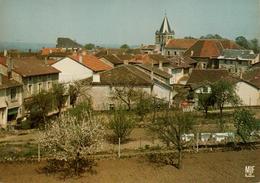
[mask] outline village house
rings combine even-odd
[[[113,67],[109,65],[104,63],[94,56],[83,52],[82,54],[78,54],[66,57],[52,63],[51,66],[59,70],[60,71],[59,76],[59,82],[62,83],[69,83],[74,81],[83,79],[87,78],[91,76],[95,73],[111,69]]]
[[[250,106],[259,106],[260,104],[260,68],[255,68],[248,71],[243,74],[241,79],[236,83],[236,91],[241,100],[241,105]]]
[[[120,59],[115,55],[117,54],[106,54],[101,56],[100,55],[99,60],[100,60],[109,65],[112,67],[116,67],[116,66],[124,64],[124,61]]]
[[[186,56],[190,57],[195,60],[198,61],[198,68],[206,69],[207,68],[217,69],[219,68],[218,61],[218,57],[222,55],[224,49],[241,49],[241,47],[233,41],[225,39],[201,39],[197,41],[184,53],[184,56]]]
[[[193,69],[188,80],[186,85],[190,88],[190,93],[193,97],[194,106],[197,107],[198,105],[198,94],[209,93],[211,93],[211,89],[210,84],[211,84],[218,81],[222,79],[229,80],[232,82],[237,79],[230,76],[229,72],[227,70],[215,69]]]
[[[74,54],[69,57],[81,63],[90,69],[94,73],[102,72],[103,71],[110,70],[112,67],[108,64],[105,63],[100,60],[95,56],[90,54],[85,53],[87,52],[83,52],[80,54]]]
[[[1,59],[0,68],[3,74],[9,77],[22,84],[22,93],[23,103],[30,98],[35,94],[37,94],[41,91],[46,90],[44,91],[49,91],[52,87],[53,84],[58,82],[59,74],[60,71],[51,66],[47,65],[41,60],[39,60],[35,58],[31,58],[9,59],[5,57]],[[22,107],[22,115],[24,115],[25,109],[24,111],[24,107]]]
[[[169,39],[165,46],[162,54],[169,57],[179,55],[179,56],[183,55],[185,51],[191,47],[197,40],[198,39],[171,39],[170,41]]]
[[[244,72],[249,69],[252,65],[259,62],[259,55],[255,54],[254,54],[253,50],[248,50],[228,49],[224,49],[221,55],[217,58],[218,60],[218,68],[230,70],[228,71],[235,74],[239,74],[238,75]]]
[[[22,107],[22,84],[16,81],[12,78],[9,78],[1,73],[0,74],[0,128],[3,127],[3,128],[7,126],[9,124],[22,116],[21,105]]]
[[[141,45],[140,49],[142,54],[154,54],[155,52],[156,46],[154,45]]]
[[[113,91],[118,87],[121,88],[127,87],[136,89],[137,90],[139,89],[157,97],[157,98],[165,101],[171,103],[172,99],[172,87],[162,82],[151,75],[144,72],[136,66],[132,65],[123,65],[114,68],[108,71],[105,71],[98,74],[95,74],[91,77],[83,81],[83,82],[87,89],[88,94],[92,97],[92,103],[94,110],[108,110],[115,107],[117,103],[111,99]]]
[[[138,64],[136,65],[138,69],[140,69],[147,74],[150,75],[156,79],[166,84],[170,85],[170,80],[172,76],[166,72],[162,70],[157,67],[147,64]]]
[[[240,100],[240,104],[238,105],[245,106],[256,106],[260,105],[260,69],[253,69],[244,73],[241,78],[237,78],[230,75],[230,74],[227,70],[217,69],[206,69],[208,70],[200,69],[194,69],[191,74],[189,79],[187,83],[187,86],[189,86],[194,97],[195,104],[196,106],[198,101],[197,94],[204,93],[210,93],[211,91],[210,84],[211,84],[218,81],[222,79],[230,81],[234,85],[236,93]]]

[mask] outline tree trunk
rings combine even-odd
[[[205,118],[207,118],[208,110],[207,106],[205,109]]]
[[[221,108],[220,106],[220,119],[222,123],[223,110],[222,106]]]
[[[79,167],[80,155],[78,152],[75,160],[75,165],[74,170],[76,175],[78,176],[79,174]]]
[[[180,169],[182,168],[182,151],[179,147],[178,152],[178,157],[177,168]]]

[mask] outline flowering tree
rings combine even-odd
[[[62,115],[62,116],[48,125],[45,130],[41,133],[39,141],[41,145],[54,159],[58,160],[65,161],[69,168],[73,168],[78,176],[79,172],[92,165],[81,164],[84,160],[88,160],[88,155],[98,152],[101,148],[104,132],[103,126],[98,119],[93,117],[89,115],[86,115],[79,120],[76,116],[68,115]]]

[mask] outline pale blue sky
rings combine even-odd
[[[85,43],[92,42],[96,44],[121,44],[125,43],[129,44],[154,43],[154,32],[159,29],[166,11],[171,26],[174,30],[177,37],[191,36],[198,37],[202,35],[217,33],[227,38],[233,39],[240,35],[245,36],[250,39],[255,38],[260,39],[260,0],[159,0],[0,0],[0,41],[21,42],[55,43],[57,37],[69,37],[76,40],[81,43]]]

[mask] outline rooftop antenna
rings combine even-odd
[[[167,12],[165,8],[164,12],[165,10],[164,16],[165,14],[165,18],[167,16]]]

